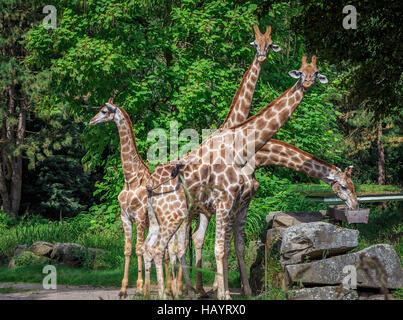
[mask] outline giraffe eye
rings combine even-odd
[[[108,112],[106,110],[102,110],[101,112],[102,114],[106,114]]]

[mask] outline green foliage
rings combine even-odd
[[[403,220],[402,216],[403,204],[400,202],[388,202],[388,207],[380,212],[374,208],[371,208],[368,224],[358,224],[356,228],[360,231],[359,238],[359,247],[355,248],[354,251],[359,251],[373,244],[382,243],[392,244],[403,264],[403,244],[402,240],[403,232]],[[353,226],[343,223],[343,227],[350,228]]]
[[[71,217],[82,211],[87,210],[92,201],[90,196],[91,188],[89,176],[83,173],[82,167],[79,160],[59,155],[52,155],[44,160],[34,173],[36,177],[35,182],[24,187],[24,201],[29,202],[31,211],[58,220],[61,216],[66,217]]]
[[[65,220],[61,222],[52,222],[38,216],[27,216],[19,218],[17,221],[5,226],[0,225],[0,254],[10,258],[13,256],[15,247],[20,244],[25,244],[30,245],[36,241],[40,240],[54,243],[58,242],[71,243],[77,243],[89,248],[97,248],[104,249],[107,253],[96,257],[93,267],[100,268],[107,266],[114,268],[120,265],[124,262],[124,240],[123,229],[120,222],[111,226],[106,226],[95,228],[91,222],[94,217],[89,214],[80,214],[74,218]],[[88,262],[86,267],[90,266],[89,261],[89,256],[82,256],[83,262]]]
[[[14,262],[15,266],[25,266],[38,265],[47,263],[48,259],[45,258],[34,254],[33,252],[29,251],[23,251],[18,255],[14,258]]]
[[[342,25],[342,10],[344,5],[336,1],[323,2],[302,0],[301,5],[301,10],[294,20],[294,28],[299,29],[306,41],[308,49],[312,52],[317,52],[319,56],[327,59],[332,63],[337,64],[345,70],[351,70],[347,81],[352,92],[353,104],[359,104],[365,109],[375,111],[375,117],[380,118],[393,114],[393,109],[400,103],[402,94],[401,79],[403,65],[401,58],[401,43],[396,43],[395,39],[401,38],[403,29],[400,18],[400,10],[401,4],[398,0],[384,1],[353,1],[348,4],[354,5],[357,11],[357,29],[344,29]]]
[[[16,224],[16,219],[10,216],[9,215],[2,211],[0,211],[0,230],[6,229],[11,227]]]

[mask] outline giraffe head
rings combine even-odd
[[[277,52],[281,50],[280,46],[273,44],[273,42],[271,38],[271,26],[266,26],[266,30],[265,35],[261,33],[257,24],[255,24],[253,28],[254,28],[255,34],[255,40],[250,44],[255,47],[257,51],[257,57],[259,62],[264,62],[268,54],[270,48],[275,52]]]
[[[299,80],[297,87],[301,86],[305,89],[310,89],[314,84],[317,78],[321,83],[327,83],[328,81],[325,75],[320,74],[317,68],[316,63],[317,60],[315,55],[312,56],[311,63],[307,63],[307,57],[305,54],[302,58],[302,62],[300,70],[293,70],[289,72],[290,76]]]
[[[359,210],[359,205],[353,181],[352,181],[351,177],[353,166],[348,166],[343,173],[339,168],[338,172],[331,177],[331,186],[333,190],[337,195],[340,199],[344,201],[350,209],[355,210]]]
[[[89,124],[89,125],[93,126],[99,123],[107,122],[110,121],[114,121],[118,112],[119,108],[115,105],[114,106],[113,101],[114,100],[110,99],[108,101],[100,110],[91,120]]]

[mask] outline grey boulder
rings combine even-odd
[[[285,229],[282,235],[282,242],[280,251],[281,255],[281,262],[283,265],[303,262],[307,258],[315,258],[343,253],[358,246],[358,239],[359,231],[345,228],[339,228],[331,224],[323,222],[314,222],[310,223],[305,223]]]
[[[37,255],[42,256],[50,256],[51,253],[54,245],[51,243],[43,241],[37,241],[31,245],[28,249]]]
[[[321,221],[325,219],[326,211],[322,210],[323,211],[317,211],[295,212],[284,212],[280,211],[270,212],[266,217],[266,221],[269,226],[274,228],[279,227],[286,228],[304,223],[307,223]]]
[[[364,288],[380,288],[382,285],[390,289],[403,288],[403,273],[401,263],[397,254],[391,245],[385,244],[378,244],[360,251],[313,262],[293,265],[287,265],[285,269],[289,282],[294,283],[302,282],[303,284],[316,285],[336,285],[341,284],[348,275],[352,276],[351,268],[355,266],[357,283],[357,287]],[[369,268],[367,274],[363,268]],[[346,266],[348,267],[343,271]]]
[[[358,300],[358,293],[354,290],[347,290],[342,288],[338,286],[323,286],[325,287],[305,288],[293,290],[288,291],[288,298],[291,300]]]

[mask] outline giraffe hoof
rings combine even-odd
[[[119,299],[125,298],[124,299],[128,297],[128,295],[126,291],[120,291],[119,294]]]

